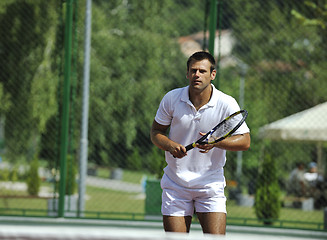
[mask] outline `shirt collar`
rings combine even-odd
[[[211,84],[213,91],[212,90],[212,95],[209,101],[206,105],[212,107],[216,105],[218,98],[218,91],[213,84]],[[189,99],[189,86],[188,86],[184,88],[181,97],[181,101],[188,103],[190,105],[192,105],[191,101]]]
[[[191,104],[190,100],[189,99],[189,86],[185,87],[184,86],[183,91],[181,97],[181,101]]]
[[[207,104],[207,105],[212,107],[216,105],[218,99],[219,93],[219,91],[217,90],[213,84],[211,84],[212,86],[213,91],[212,89],[212,95],[208,103]]]

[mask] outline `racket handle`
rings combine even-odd
[[[193,144],[190,144],[185,147],[186,149],[186,151],[188,151],[194,148]],[[177,158],[175,156],[172,157]]]
[[[188,151],[194,148],[193,144],[190,144],[184,148],[186,148],[186,151]]]

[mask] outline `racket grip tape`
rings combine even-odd
[[[186,149],[186,151],[188,151],[194,148],[196,144],[197,143],[193,143],[191,144],[190,144],[185,147]],[[174,158],[176,158],[175,155]]]
[[[195,147],[195,143],[191,143],[193,144],[190,144],[184,148],[186,148],[186,151],[188,151],[194,148]]]

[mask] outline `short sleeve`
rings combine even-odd
[[[160,124],[162,125],[166,125],[167,126],[171,124],[172,118],[172,111],[171,98],[170,93],[167,93],[163,98],[161,101],[155,117],[155,121]]]

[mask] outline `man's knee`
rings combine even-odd
[[[163,219],[164,230],[167,232],[183,232],[187,233],[190,231],[190,227],[192,219],[192,217],[190,216],[165,216],[164,214]]]
[[[198,211],[197,215],[201,225],[204,233],[214,234],[218,234],[225,235],[226,233],[226,215],[227,214],[218,212],[200,213]]]

